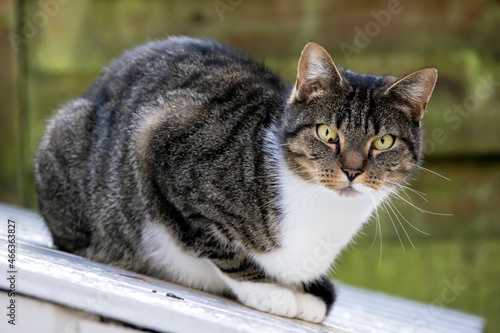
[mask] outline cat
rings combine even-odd
[[[421,120],[437,79],[437,69],[425,68],[402,77],[363,75],[336,66],[327,51],[316,42],[307,43],[300,56],[295,84],[286,83],[264,66],[236,50],[213,41],[177,36],[138,47],[110,63],[83,96],[64,105],[50,121],[35,158],[35,179],[40,211],[50,230],[57,248],[94,260],[213,293],[229,296],[252,308],[282,316],[320,323],[329,312],[335,299],[335,290],[327,275],[337,256],[351,241],[379,204],[416,172],[422,156],[422,137]]]

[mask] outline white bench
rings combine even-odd
[[[15,332],[60,333],[139,332],[143,329],[161,332],[177,333],[214,332],[260,333],[271,332],[379,332],[383,333],[424,332],[458,333],[463,332],[482,332],[485,323],[482,318],[458,312],[361,289],[336,282],[338,299],[330,316],[321,325],[288,319],[256,311],[226,299],[112,267],[92,262],[80,257],[53,249],[50,235],[41,217],[32,211],[0,203],[0,290],[0,332]],[[15,221],[16,231],[15,289],[16,325],[8,324],[7,310],[11,297],[7,294],[11,283],[7,280],[10,269],[7,254],[7,227],[8,219]]]

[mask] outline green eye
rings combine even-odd
[[[320,139],[326,143],[332,144],[336,142],[338,135],[336,131],[334,130],[329,126],[325,124],[322,124],[317,127],[317,134]]]
[[[386,150],[390,148],[394,143],[394,136],[387,134],[383,136],[374,140],[372,144],[373,148],[377,149],[378,150]]]

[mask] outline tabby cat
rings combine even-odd
[[[419,70],[403,77],[363,75],[335,66],[326,49],[314,42],[307,43],[300,56],[296,84],[288,84],[263,66],[238,51],[211,41],[179,37],[149,43],[127,52],[108,66],[83,96],[67,103],[51,119],[36,156],[35,175],[40,210],[58,248],[91,259],[217,294],[232,296],[249,307],[279,315],[320,323],[329,311],[335,299],[334,289],[326,274],[340,252],[350,242],[378,205],[415,172],[422,155],[421,120],[437,79],[437,71],[431,67]]]

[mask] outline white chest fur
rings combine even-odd
[[[354,198],[341,197],[337,193],[322,186],[305,181],[287,170],[280,178],[281,205],[285,213],[281,225],[281,247],[271,253],[253,256],[255,260],[264,268],[267,273],[277,278],[283,284],[293,284],[314,280],[327,272],[340,252],[352,239],[364,222],[366,222],[378,202],[367,193],[360,194]]]

